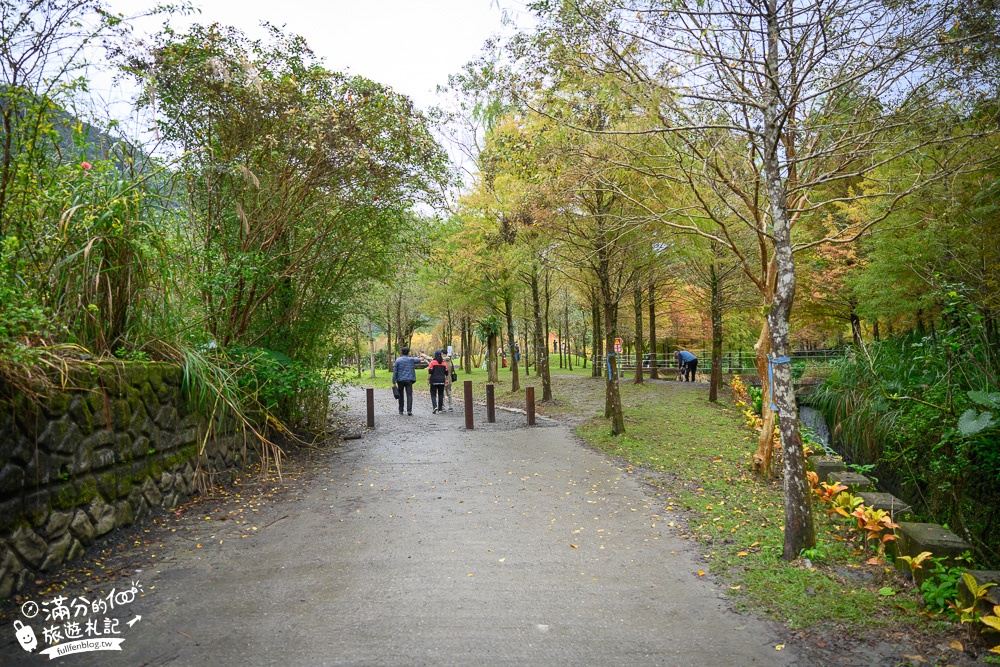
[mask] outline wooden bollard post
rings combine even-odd
[[[495,386],[492,384],[487,384],[486,387],[487,415],[487,423],[495,423],[496,419],[495,410]]]
[[[534,391],[534,387],[526,387],[526,400],[527,422],[529,426],[535,425],[535,412]]]
[[[466,429],[470,430],[474,430],[473,401],[472,381],[467,379],[464,383],[464,401],[465,421]]]
[[[374,388],[366,388],[367,418],[367,425],[370,429],[375,427],[375,419],[374,396]]]

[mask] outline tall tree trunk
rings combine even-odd
[[[768,86],[763,112],[764,140],[763,168],[771,212],[773,231],[772,241],[777,268],[774,298],[767,313],[773,358],[787,359],[790,355],[789,336],[789,322],[795,294],[796,279],[791,237],[791,222],[785,185],[778,159],[782,131],[777,112],[781,97],[779,89],[779,42],[781,38],[777,0],[767,0],[767,52],[765,63]],[[807,478],[801,437],[799,431],[791,367],[789,363],[772,363],[773,379],[771,390],[778,410],[784,466],[784,502],[785,516],[783,557],[788,561],[797,558],[802,550],[815,546],[815,539],[809,486]],[[794,135],[786,143],[785,152],[794,158]],[[787,128],[791,134],[794,130],[793,121]]]
[[[617,358],[612,356],[614,348],[614,341],[617,336],[617,304],[612,299],[610,291],[610,285],[603,285],[602,290],[603,309],[606,349],[609,351],[607,355],[610,361],[606,370],[606,405],[605,416],[611,420],[611,432],[614,437],[625,433],[624,420],[620,395],[619,374]]]
[[[879,321],[876,317],[873,321],[872,331],[873,339],[876,343],[880,341],[880,336]]]
[[[523,357],[525,365],[525,373],[526,381],[530,376],[530,370],[531,348],[535,346],[529,342],[529,335],[530,325],[528,315],[529,309],[528,311],[527,297],[524,298],[524,323],[525,327],[524,336],[524,340]]]
[[[375,379],[375,347],[373,329],[373,324],[371,318],[368,318],[369,350],[370,372],[370,379]]]
[[[406,326],[403,322],[402,313],[402,296],[397,294],[396,301],[396,312],[397,338],[400,346],[408,346],[409,336],[406,331]]]
[[[391,304],[387,305],[386,333],[387,341],[386,352],[387,366],[388,370],[392,370],[395,357],[392,334]]]
[[[768,374],[768,356],[771,350],[771,339],[768,321],[765,317],[758,340],[754,346],[756,366],[762,389],[762,408],[761,413],[763,424],[758,440],[757,450],[753,458],[752,468],[755,472],[766,477],[774,477],[772,462],[776,416],[770,409],[771,401],[771,389]],[[765,281],[767,292],[762,295],[766,311],[773,296],[773,284],[776,273],[776,263],[773,256],[767,266]]]
[[[852,301],[850,304],[851,309],[849,314],[851,327],[853,344],[860,349],[863,343],[860,318],[855,311],[855,305]]]
[[[544,338],[546,345],[546,363],[544,369],[542,369],[543,393],[542,401],[551,401],[552,399],[550,370],[548,360],[548,341],[550,330],[550,318],[549,320],[551,295],[550,290],[550,272],[547,264],[544,268]]]
[[[649,340],[650,356],[649,379],[658,379],[657,362],[656,318],[655,287],[655,283],[651,281],[648,288],[649,322]]]
[[[357,370],[356,375],[359,380],[362,374],[361,347],[361,333],[360,320],[355,323],[353,334],[355,346],[355,358]]]
[[[516,340],[515,335],[513,305],[511,296],[508,292],[504,292],[504,303],[506,318],[507,328],[508,348],[507,352],[512,375],[511,378],[511,393],[516,392],[520,390],[519,381],[519,369],[516,354]]]
[[[463,352],[464,360],[463,364],[465,374],[471,374],[472,370],[472,342],[471,319],[466,315],[463,319]]]
[[[633,291],[633,298],[635,325],[635,356],[636,366],[634,376],[634,384],[643,384],[643,370],[642,349],[643,333],[642,329],[643,321],[643,314],[642,303],[643,291],[641,286],[637,279]]]
[[[716,255],[713,259],[710,269],[711,297],[712,345],[709,402],[718,402],[718,393],[722,384],[722,358],[723,336],[722,323],[723,307],[721,278],[718,271],[718,258],[717,253],[721,251],[717,244],[713,242],[713,250]]]
[[[444,335],[446,339],[443,344],[443,348],[447,352],[449,347],[453,345],[453,319],[452,312],[448,306],[446,309],[446,318]]]
[[[569,307],[568,292],[564,287],[564,320],[566,336],[566,348],[567,367],[569,371],[573,370],[572,358],[571,339],[572,339],[569,318]]]
[[[559,360],[559,368],[564,369],[564,344],[562,324],[561,319],[559,319],[557,327],[558,354]]]
[[[601,324],[600,310],[601,306],[595,290],[592,290],[591,297],[592,327],[593,325],[593,356],[592,377],[601,377],[605,364],[603,360],[603,349],[602,342],[604,334]]]
[[[542,334],[541,305],[541,293],[539,290],[538,294],[532,294],[532,313],[534,349],[533,361],[534,367],[534,374],[536,378],[541,376],[541,355],[547,351],[547,342],[546,337]],[[537,275],[532,278],[537,279]]]
[[[498,358],[497,335],[491,334],[487,336],[487,344],[486,346],[488,383],[498,384],[499,380],[498,371]]]
[[[13,179],[13,157],[14,153],[13,146],[14,129],[12,121],[17,113],[17,105],[9,100],[2,110],[1,118],[3,126],[3,143],[2,160],[0,160],[0,238],[7,236],[11,231],[7,225],[7,210],[8,188]]]
[[[542,320],[542,309],[538,269],[537,267],[533,267],[531,279],[531,286],[535,327],[535,344],[537,352],[536,373],[542,377],[543,392],[542,401],[552,401],[551,380],[549,369],[549,353],[547,341],[547,330]]]
[[[465,330],[465,317],[463,314],[459,319],[458,325],[459,327],[459,361],[458,366],[464,371],[466,367],[465,357],[467,348]]]
[[[610,254],[611,242],[606,236],[605,226],[606,220],[605,193],[602,189],[598,194],[598,201],[596,218],[598,239],[597,250],[596,274],[603,310],[607,366],[605,415],[611,422],[611,434],[616,437],[625,433],[623,412],[621,403],[619,369],[615,340],[618,336],[618,300],[621,294],[612,288],[616,285],[612,282],[620,277],[613,269]]]

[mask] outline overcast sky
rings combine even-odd
[[[523,3],[517,0],[350,0],[194,0],[201,10],[200,15],[171,19],[172,24],[179,27],[191,22],[209,23],[218,22],[236,26],[251,36],[260,36],[259,23],[266,21],[303,36],[317,55],[323,58],[328,68],[360,75],[391,86],[397,91],[411,96],[419,108],[425,108],[435,102],[434,89],[478,54],[484,40],[501,31],[503,10],[524,16]],[[110,0],[114,10],[129,14],[141,7],[154,4],[151,0]],[[157,24],[142,24],[147,30]]]

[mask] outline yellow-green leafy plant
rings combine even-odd
[[[970,573],[966,572],[962,574],[962,579],[971,597],[971,603],[965,607],[959,607],[957,603],[949,601],[948,604],[959,617],[960,622],[970,626],[970,633],[973,633],[980,622],[985,622],[983,618],[992,618],[982,616],[979,611],[980,602],[985,598],[989,589],[997,585],[991,582],[980,585]],[[995,617],[991,617],[995,620],[985,624],[989,627],[996,628],[994,621],[1000,621]],[[995,612],[998,607],[994,607]]]
[[[855,509],[863,504],[863,499],[850,493],[845,490],[841,490],[831,501],[831,508],[825,511],[828,514],[839,514],[846,518],[850,518]]]
[[[895,560],[904,562],[911,573],[914,573],[918,570],[922,569],[924,561],[931,557],[932,553],[928,551],[924,551],[916,556],[898,556]]]
[[[982,616],[981,619],[982,624],[986,626],[988,630],[1000,632],[1000,605],[993,605],[993,614],[991,615]],[[992,651],[996,653],[1000,653],[1000,647],[995,647]]]

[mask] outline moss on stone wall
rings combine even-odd
[[[16,393],[0,400],[0,597],[6,597],[31,579],[42,561],[48,569],[62,562],[63,553],[75,557],[97,535],[146,516],[152,507],[173,507],[195,491],[194,470],[199,467],[210,473],[221,472],[240,460],[242,450],[229,435],[236,430],[232,420],[221,424],[189,414],[186,397],[182,396],[180,367],[151,362],[147,363],[105,363],[72,370],[69,390],[55,392],[39,405]],[[66,550],[65,532],[57,545],[45,527],[53,516],[61,517],[56,526],[68,522],[67,513],[73,516],[75,546]],[[199,433],[214,429],[212,451],[199,453]],[[38,551],[46,552],[40,561]]]

